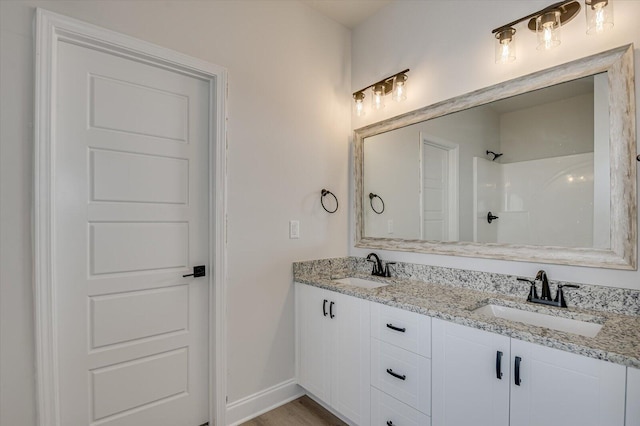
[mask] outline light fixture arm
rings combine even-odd
[[[514,26],[526,20],[537,17],[546,13],[553,11],[562,7],[568,4],[577,1],[575,0],[565,0],[553,4],[543,9],[516,20],[492,30],[492,34],[494,34]]]
[[[396,77],[406,73],[410,71],[410,69],[406,69],[399,72],[363,88],[353,93],[354,97],[360,93],[364,92],[368,89],[378,85],[383,85],[384,87],[385,94],[390,92],[393,85],[393,81]]]

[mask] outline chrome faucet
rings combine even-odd
[[[524,278],[517,278],[517,280],[527,282],[531,285],[529,294],[527,298],[527,302],[542,304],[564,308],[567,308],[566,300],[564,296],[563,288],[579,288],[579,285],[569,284],[558,284],[556,297],[552,300],[547,275],[544,270],[540,270],[537,274],[535,280],[531,280]],[[536,286],[536,281],[542,281],[542,292],[541,297],[538,297]]]

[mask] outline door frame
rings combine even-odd
[[[225,322],[226,280],[226,159],[227,151],[226,130],[227,116],[226,105],[228,93],[227,69],[196,58],[78,20],[38,8],[35,17],[36,56],[35,61],[35,127],[33,232],[34,244],[34,285],[37,400],[38,426],[61,426],[58,389],[57,338],[55,298],[55,259],[54,204],[53,191],[56,174],[55,153],[55,124],[57,95],[55,86],[58,55],[57,45],[62,41],[68,42],[150,64],[208,81],[210,85],[210,104],[209,129],[216,129],[209,132],[209,179],[211,191],[209,205],[209,262],[211,273],[209,277],[209,424],[225,425],[226,407],[226,326]]]

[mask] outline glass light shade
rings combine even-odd
[[[514,37],[516,30],[513,28],[508,28],[498,31],[495,35],[496,39],[495,52],[495,63],[500,64],[504,64],[512,62],[516,59],[516,50],[515,37]]]
[[[586,0],[586,14],[585,14],[587,22],[587,34],[591,35],[594,34],[599,34],[610,29],[614,26],[613,15],[613,9],[612,0]]]
[[[402,73],[397,75],[394,79],[393,86],[392,99],[397,102],[405,101],[407,97],[406,93],[407,75]]]
[[[560,34],[560,17],[561,13],[558,11],[552,11],[542,14],[536,18],[536,31],[538,38],[538,43],[537,50],[548,50],[560,45],[561,41]]]
[[[358,92],[353,95],[355,102],[355,110],[356,116],[364,116],[365,114],[364,103],[365,93],[363,92]]]
[[[372,108],[376,110],[380,110],[380,109],[384,108],[385,104],[384,103],[384,85],[382,84],[378,84],[373,87],[372,104]]]

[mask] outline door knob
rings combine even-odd
[[[190,274],[183,275],[183,277],[188,277],[192,276],[195,278],[202,277],[206,276],[206,270],[205,265],[200,265],[198,266],[194,266],[193,268],[193,272],[194,273]]]

